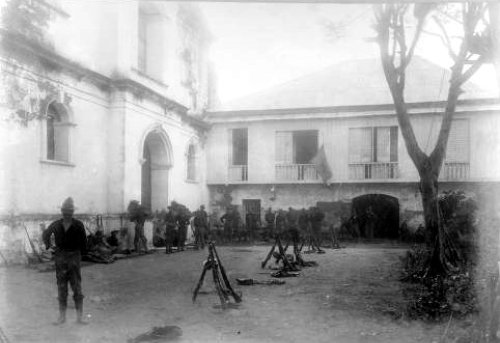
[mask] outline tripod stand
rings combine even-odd
[[[265,268],[266,264],[272,256],[277,246],[278,252],[277,261],[282,260],[284,267],[283,269],[287,271],[298,271],[298,268],[293,265],[286,257],[285,252],[288,247],[288,243],[285,249],[282,245],[280,234],[278,233],[275,238],[275,241],[271,249],[265,259],[261,264],[261,268]],[[300,253],[295,244],[294,245],[294,252],[298,263],[300,264],[302,260]]]
[[[242,300],[241,295],[238,295],[233,289],[228,279],[224,268],[222,265],[216,250],[214,242],[208,242],[208,248],[209,254],[206,262],[204,265],[203,270],[197,285],[193,293],[192,300],[194,302],[203,283],[205,275],[208,270],[212,270],[213,278],[216,290],[221,302],[221,306],[224,310],[230,303],[229,295],[233,297],[236,303],[240,303]]]

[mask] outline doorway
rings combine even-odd
[[[358,220],[361,236],[368,239],[375,238],[385,238],[394,239],[398,237],[399,227],[399,203],[397,198],[383,194],[368,194],[354,198],[352,202],[352,214],[356,216]]]
[[[168,203],[168,191],[170,160],[170,154],[168,153],[166,139],[160,130],[156,130],[149,133],[146,137],[143,147],[143,160],[141,172],[141,203],[151,211],[161,210],[167,207]]]

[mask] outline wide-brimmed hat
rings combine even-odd
[[[66,210],[70,210],[74,211],[75,209],[74,202],[72,198],[73,197],[68,197],[67,200],[66,198],[62,204],[61,209],[62,211]]]

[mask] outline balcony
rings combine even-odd
[[[465,180],[469,179],[470,173],[470,164],[467,162],[445,162],[441,174],[442,179],[448,181]]]
[[[248,166],[246,165],[230,165],[228,169],[228,179],[229,181],[238,182],[244,182],[248,181]]]
[[[315,181],[319,179],[315,164],[276,164],[275,167],[275,171],[276,181]]]
[[[399,177],[398,166],[398,162],[373,162],[369,163],[349,163],[349,179],[355,180],[376,179],[380,180],[391,179],[395,179]]]

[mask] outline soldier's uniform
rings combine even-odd
[[[287,221],[285,213],[283,210],[279,210],[277,216],[276,215],[276,220],[275,235],[280,235],[284,234],[287,228]]]
[[[227,243],[232,241],[233,220],[234,214],[233,216],[232,210],[227,210],[227,211],[220,219],[220,220],[223,224],[224,234],[224,241]]]
[[[187,228],[189,224],[189,218],[184,214],[178,214],[176,220],[178,228],[178,248],[179,252],[184,250],[185,242],[187,238]]]
[[[171,210],[170,210],[165,214],[164,218],[165,226],[165,239],[166,249],[165,253],[168,254],[172,253],[172,247],[173,247],[176,234],[176,229],[177,229],[175,216],[173,214]]]
[[[249,211],[246,215],[245,220],[246,224],[247,232],[248,239],[252,242],[253,242],[255,237],[254,237],[256,229],[257,229],[257,222],[256,215],[250,212]]]
[[[204,210],[204,206],[201,206],[199,210],[195,213],[194,222],[193,220],[195,231],[195,244],[197,248],[205,249],[204,248],[205,244],[206,232],[208,228],[208,217],[207,212]]]
[[[298,216],[298,224],[299,234],[302,239],[303,239],[308,236],[309,230],[309,216],[308,212],[304,209],[303,208]]]
[[[86,251],[87,240],[84,225],[82,222],[72,217],[74,209],[73,200],[69,197],[63,204],[61,210],[65,218],[55,221],[43,232],[43,240],[48,251],[50,247],[51,237],[53,234],[55,238],[55,258],[56,276],[58,292],[59,310],[59,320],[54,324],[61,324],[65,322],[66,316],[68,289],[68,282],[73,292],[73,297],[77,314],[77,322],[83,324],[83,300],[84,296],[82,292],[80,267],[81,257]],[[67,220],[66,217],[69,212],[71,213]],[[70,222],[69,227],[66,223]]]
[[[320,245],[321,243],[321,232],[322,222],[324,218],[324,213],[318,208],[316,207],[311,211],[310,218],[312,233],[314,244],[318,250],[319,251],[321,251]]]
[[[299,239],[298,218],[297,212],[294,209],[290,208],[286,215],[287,223],[288,227],[287,232],[288,239],[292,241],[294,248],[297,248],[298,243]]]
[[[266,224],[266,229],[265,238],[266,240],[273,237],[275,233],[275,213],[272,212],[271,208],[269,208],[264,217]]]

